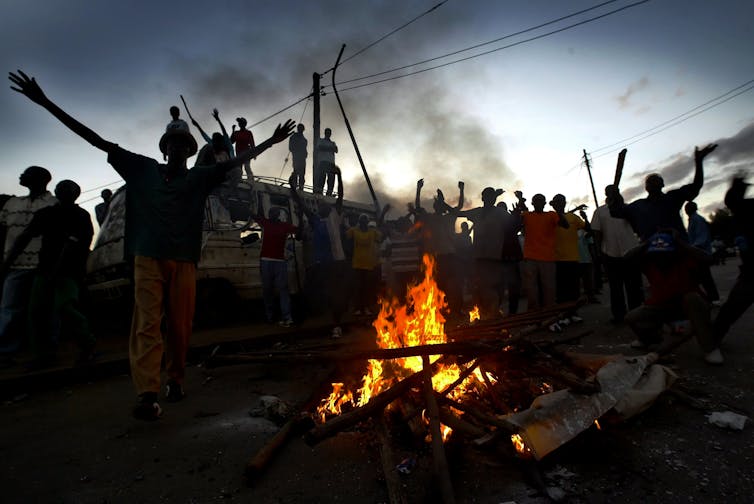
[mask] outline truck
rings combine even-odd
[[[206,200],[201,255],[197,268],[197,319],[208,322],[228,316],[240,301],[262,300],[262,290],[260,272],[261,229],[252,217],[261,201],[265,216],[274,207],[285,209],[295,225],[300,224],[290,195],[288,181],[270,177],[255,177],[253,185],[243,180],[231,192],[225,188],[214,192]],[[124,246],[126,185],[115,190],[87,263],[86,285],[91,303],[95,305],[116,305],[130,307],[133,300],[133,282],[132,267],[125,253]],[[301,293],[305,283],[307,243],[289,238],[286,256],[289,267],[289,287],[292,294]],[[364,213],[375,219],[375,208],[370,204],[344,200],[343,213],[347,223],[350,216]],[[312,212],[316,212],[320,201],[335,204],[335,197],[314,194],[306,189],[298,193],[303,204]]]

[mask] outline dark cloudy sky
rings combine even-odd
[[[564,193],[571,201],[586,200],[590,192],[587,174],[578,164],[583,148],[593,152],[596,192],[611,180],[617,150],[629,144],[624,178],[626,195],[641,195],[634,187],[647,172],[660,171],[670,186],[691,181],[693,146],[717,141],[721,146],[708,161],[708,186],[698,202],[707,209],[717,206],[732,172],[750,169],[754,152],[754,59],[754,1],[654,0],[632,7],[632,1],[619,0],[582,14],[451,57],[366,80],[340,84],[343,100],[369,172],[380,192],[399,201],[411,199],[416,178],[425,177],[428,198],[437,186],[454,195],[457,180],[464,179],[473,199],[485,185],[547,194]],[[217,106],[228,128],[239,115],[254,123],[311,93],[311,74],[331,68],[342,43],[347,44],[344,58],[438,4],[440,0],[380,1],[260,1],[172,2],[74,0],[70,2],[3,1],[1,60],[6,70],[22,69],[35,76],[52,100],[104,137],[136,152],[159,158],[157,141],[169,119],[168,110],[184,94],[195,117],[209,131],[216,130],[209,112]],[[449,0],[435,10],[340,67],[337,83],[422,61],[518,32],[597,5],[599,1],[489,0]],[[21,194],[16,177],[30,163],[49,167],[56,180],[72,177],[85,190],[108,184],[116,188],[119,179],[102,154],[70,133],[38,107],[8,89],[0,93],[0,132],[6,155],[0,175],[0,192]],[[340,149],[337,159],[345,174],[347,196],[364,199],[366,186],[333,94],[328,90],[322,101],[322,125],[331,127]],[[304,102],[252,129],[259,142],[286,118],[302,119],[311,141],[312,107]],[[260,157],[254,168],[256,174],[287,175],[286,146],[278,146]],[[349,90],[345,89],[519,42],[513,47],[412,76]],[[622,11],[534,41],[524,40],[624,7]],[[676,116],[686,120],[663,131]],[[96,196],[99,190],[83,194],[82,201]],[[97,201],[81,203],[90,209]]]

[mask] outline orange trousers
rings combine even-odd
[[[159,393],[161,364],[164,348],[168,378],[182,384],[184,380],[186,356],[191,333],[195,306],[196,288],[196,265],[192,262],[158,259],[141,256],[136,256],[134,262],[134,294],[135,300],[129,344],[129,356],[132,379],[138,395],[149,391]],[[166,333],[163,341],[161,326],[163,314],[166,320]]]

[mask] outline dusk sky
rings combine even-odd
[[[596,9],[468,51],[360,81],[344,82],[451,53],[519,32],[601,4],[595,0],[450,0],[342,65],[336,80],[370,176],[379,193],[402,204],[412,199],[416,178],[424,177],[427,200],[438,186],[455,200],[457,180],[465,180],[470,204],[479,204],[480,189],[490,185],[507,190],[502,199],[512,202],[516,188],[529,195],[563,193],[571,203],[586,201],[594,208],[586,170],[579,166],[583,148],[593,153],[595,186],[602,202],[604,186],[612,180],[618,149],[628,146],[622,189],[628,200],[641,196],[642,177],[649,172],[663,173],[668,188],[692,181],[694,145],[721,144],[708,159],[705,187],[697,201],[705,213],[720,206],[730,177],[739,170],[751,171],[754,151],[754,1],[664,0],[606,2]],[[318,1],[116,2],[106,1],[38,2],[3,0],[1,60],[6,71],[21,69],[35,78],[53,101],[106,139],[132,151],[161,159],[157,143],[169,118],[168,109],[184,95],[193,114],[208,133],[217,130],[209,112],[217,106],[228,129],[242,115],[252,124],[310,94],[313,74],[331,68],[343,43],[347,44],[344,59],[438,4],[439,0],[381,1]],[[119,187],[119,175],[106,163],[106,155],[75,136],[45,111],[8,87],[0,93],[0,133],[7,155],[0,176],[0,193],[24,194],[17,177],[29,164],[41,165],[53,172],[53,183],[68,177],[83,186],[82,206],[90,210],[98,201],[99,186]],[[366,185],[336,101],[328,85],[322,101],[322,128],[330,127],[339,149],[335,162],[343,169],[347,198],[368,201]],[[284,119],[302,120],[312,147],[312,106],[306,100],[252,129],[257,141],[265,140]],[[282,144],[264,153],[252,167],[257,174],[288,177],[291,163],[283,168],[288,145]],[[381,83],[375,82],[521,42],[513,46],[439,68]],[[536,40],[526,40],[626,7],[621,11]],[[307,184],[311,184],[311,166],[307,166]]]

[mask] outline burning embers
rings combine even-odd
[[[392,349],[449,343],[445,331],[445,319],[442,313],[446,307],[445,294],[434,281],[435,261],[430,255],[423,255],[424,276],[421,282],[408,288],[405,304],[401,304],[397,299],[381,300],[381,309],[373,325],[377,334],[376,342],[380,349]],[[340,414],[345,404],[353,407],[365,405],[376,395],[388,389],[398,382],[422,370],[423,366],[422,357],[418,355],[388,360],[368,360],[367,369],[361,380],[361,387],[354,393],[341,383],[334,383],[332,392],[328,398],[323,400],[317,411],[323,422],[332,414]],[[442,392],[458,380],[465,369],[454,363],[438,364],[434,355],[430,361],[438,368],[432,373],[432,385],[435,392]],[[448,397],[456,399],[475,386],[482,384],[483,376],[477,367],[448,393]],[[443,439],[450,435],[451,429],[443,425]]]

